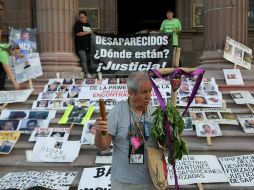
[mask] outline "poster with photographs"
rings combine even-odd
[[[113,145],[111,144],[108,149],[107,149],[103,151],[98,151],[97,154],[95,161],[96,164],[111,164],[112,162],[113,149]]]
[[[0,187],[3,189],[29,189],[35,187],[43,187],[49,189],[60,190],[58,189],[64,190],[68,190],[73,182],[75,178],[78,174],[78,172],[63,172],[57,171],[47,170],[40,172],[36,171],[14,172],[9,173],[0,178]]]
[[[38,77],[43,75],[41,64],[40,60],[39,53],[31,53],[33,54],[28,54],[26,55],[22,58],[17,58],[15,61],[14,65],[15,75],[17,82],[21,83],[29,80],[30,79],[34,79]]]
[[[69,105],[80,106],[84,107],[85,106],[89,106],[90,104],[90,100],[86,98],[83,99],[79,97],[82,87],[83,79],[79,79],[68,78],[64,79],[49,79],[49,83],[44,86],[44,89],[42,93],[40,93],[36,101],[33,102],[32,109],[47,109],[62,110],[66,109]]]
[[[208,121],[204,121],[202,122],[197,122],[195,123],[196,129],[196,133],[198,137],[206,137],[210,136],[211,137],[222,136],[222,133],[220,128],[218,124],[219,123]]]
[[[67,109],[65,111],[63,115],[59,121],[58,124],[70,124],[75,123],[73,124],[78,124],[80,125],[85,123],[85,121],[89,120],[95,108],[94,106],[89,106],[88,109],[84,107],[80,107],[69,105]]]
[[[191,117],[183,117],[184,123],[185,125],[184,130],[186,131],[193,130],[193,122]]]
[[[228,180],[222,168],[219,163],[218,158],[217,160],[216,156],[210,155],[184,155],[181,160],[176,161],[176,172],[178,179],[179,186],[180,185],[184,185],[200,183],[211,183],[228,182]],[[168,164],[168,184],[173,185],[175,185],[175,181],[172,166]]]
[[[218,88],[218,86],[213,78],[207,79],[209,78],[205,78],[201,83],[197,93],[192,103],[191,102],[191,106],[200,107],[222,107],[222,95]],[[194,85],[197,79],[193,78],[184,78],[183,76],[180,87],[178,91],[179,103],[177,103],[177,105],[182,106],[186,106],[193,90]]]
[[[37,52],[37,48],[36,33],[36,29],[30,28],[25,28],[19,29],[11,27],[10,29],[9,36],[9,43],[12,44],[14,43],[19,45],[21,51],[19,52],[22,54],[28,54]]]
[[[243,44],[240,43],[232,39],[228,36],[227,36],[225,45],[223,57],[229,61],[233,63],[242,67],[250,70],[251,68],[252,50]]]
[[[229,157],[223,157],[219,158],[219,160],[223,168],[231,186],[239,186],[239,189],[243,187],[244,186],[254,186],[254,179],[253,175],[254,167],[254,156],[253,154],[251,155],[244,155]]]
[[[226,81],[226,84],[229,85],[244,85],[243,79],[241,73],[239,69],[223,69],[224,77]]]
[[[20,136],[20,132],[12,132],[4,131],[0,131],[0,154],[9,154],[15,145],[18,140]]]
[[[49,138],[38,138],[33,149],[30,162],[73,162],[78,156],[80,149],[81,145],[79,141],[72,141],[56,140],[58,139],[47,137]]]
[[[80,139],[81,144],[87,144],[94,145],[95,143],[95,141],[94,141],[96,133],[95,120],[88,120],[86,121],[85,121],[82,133],[81,140]]]
[[[249,91],[230,91],[230,95],[231,95],[236,104],[254,104],[254,99],[252,95]]]
[[[48,128],[49,124],[49,120],[45,120],[29,119],[22,119],[21,121],[20,119],[20,124],[18,130],[22,133],[27,133],[31,134],[34,130],[36,128]]]
[[[102,167],[98,167],[84,168],[83,171],[78,187],[78,190],[96,189],[100,190],[99,189],[107,190],[111,189],[111,183],[110,179],[111,175],[111,166],[100,166]]]
[[[197,122],[205,120],[212,121],[216,122],[220,124],[225,124],[238,125],[238,122],[236,117],[234,113],[232,113],[231,109],[217,108],[189,108],[189,112],[191,117],[192,117],[194,123]]]
[[[21,90],[5,91],[0,91],[0,104],[9,103],[23,102],[26,101],[31,94],[33,90],[32,89],[28,89],[26,90]]]
[[[254,133],[254,115],[237,115],[237,117],[245,133]]]
[[[29,139],[29,141],[36,141],[39,137],[42,138],[51,137],[55,139],[60,140],[66,141],[68,139],[69,135],[69,128],[35,128],[31,135]]]
[[[1,112],[0,119],[31,119],[46,120],[50,120],[54,118],[55,118],[56,112],[56,110],[11,110],[5,109]]]

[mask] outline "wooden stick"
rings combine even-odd
[[[107,121],[105,107],[105,103],[103,99],[99,99],[99,106],[100,114],[102,118],[103,121]],[[108,135],[107,131],[101,131],[101,133],[103,136],[107,136]]]
[[[249,109],[250,109],[251,113],[254,113],[254,111],[250,104],[246,104]]]
[[[234,69],[237,69],[237,64],[234,64]]]
[[[172,62],[172,67],[179,67],[180,52],[180,48],[173,48],[175,49],[174,54],[175,52],[175,56],[172,56],[176,59]],[[173,89],[171,86],[171,101],[174,107],[176,107],[177,99],[177,91],[173,91]]]
[[[224,100],[222,100],[222,108],[226,109],[227,108],[226,101]]]
[[[32,79],[29,79],[28,83],[29,81],[29,88],[32,89],[33,89]]]
[[[212,146],[212,142],[211,137],[209,134],[207,137],[207,142],[209,146]]]
[[[69,128],[69,133],[70,133],[74,125],[74,123],[71,123],[70,127]]]
[[[2,110],[6,108],[8,104],[9,103],[4,103],[0,108],[0,112],[2,112]]]
[[[197,183],[198,187],[199,190],[204,190],[203,185],[201,183]]]

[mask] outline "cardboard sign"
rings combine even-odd
[[[228,180],[221,167],[216,157],[217,156],[207,155],[189,155],[187,156],[183,156],[182,159],[176,162],[176,169],[178,180],[179,185],[183,185],[199,183],[213,183],[224,182],[228,182]],[[168,184],[172,185],[176,184],[175,183],[172,166],[168,164]]]
[[[254,156],[253,154],[251,155],[245,155],[229,157],[225,157],[219,158],[219,162],[220,161],[229,180],[230,185],[233,186],[254,186],[254,178],[253,174],[254,168]]]
[[[110,179],[111,175],[111,166],[102,166],[100,167],[84,168],[79,184],[78,188],[79,190],[96,189],[110,190],[111,188],[111,183]]]

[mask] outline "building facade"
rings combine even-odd
[[[76,68],[77,57],[74,55],[73,36],[72,28],[79,10],[84,10],[88,12],[89,21],[92,26],[93,30],[99,33],[129,34],[147,30],[158,30],[162,21],[166,17],[165,13],[166,9],[170,8],[175,12],[175,16],[180,19],[183,29],[180,35],[181,59],[183,66],[195,66],[201,64],[206,65],[210,63],[226,62],[222,57],[222,53],[227,35],[253,49],[254,47],[254,0],[177,0],[171,1],[157,0],[156,3],[143,0],[139,1],[140,6],[136,4],[134,0],[125,1],[115,0],[3,0],[4,4],[4,10],[0,10],[0,24],[2,32],[2,41],[7,41],[8,31],[8,27],[25,28],[37,28],[38,37],[37,39],[42,61],[47,69],[52,69],[51,66],[54,62],[66,62],[71,63],[72,68]]]

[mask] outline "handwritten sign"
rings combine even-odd
[[[230,185],[233,186],[254,186],[254,178],[253,174],[254,168],[254,156],[253,154],[251,155],[245,155],[230,157],[225,157],[219,158],[219,162],[220,161],[229,180]]]
[[[207,155],[189,155],[187,156],[183,156],[182,159],[176,162],[176,170],[179,184],[182,185],[192,184],[197,183],[210,183],[223,182],[227,182],[228,180],[225,175],[216,157],[217,156]],[[175,182],[172,167],[171,165],[168,165],[168,183],[174,186]]]
[[[35,145],[33,149],[32,156],[30,161],[35,162],[73,162],[77,157],[79,153],[81,145],[80,142],[76,141],[69,141],[57,140],[53,138],[38,138]]]

